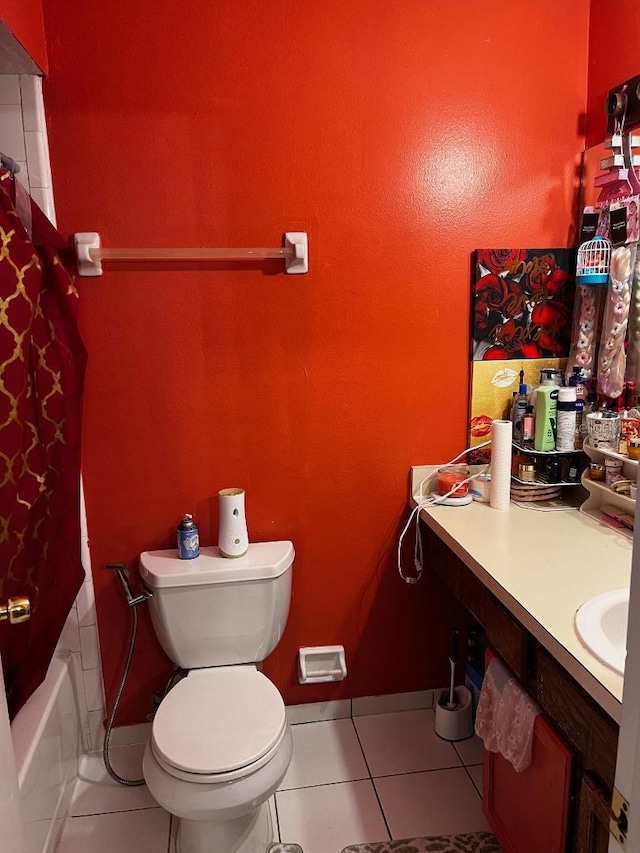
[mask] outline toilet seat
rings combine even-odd
[[[285,706],[277,688],[255,667],[247,665],[208,668],[193,670],[172,689],[160,705],[153,722],[150,745],[156,760],[168,773],[178,778],[204,783],[229,781],[252,772],[267,763],[280,746],[286,731]]]

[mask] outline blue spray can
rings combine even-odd
[[[194,518],[191,514],[185,514],[183,518],[177,526],[177,535],[178,555],[180,559],[193,559],[199,557],[199,530]]]

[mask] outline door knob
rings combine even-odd
[[[8,601],[6,605],[0,605],[0,621],[9,620],[11,624],[21,623],[29,620],[31,613],[31,607],[29,599],[25,597],[11,597]]]

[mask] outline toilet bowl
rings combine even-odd
[[[141,575],[154,596],[150,601],[155,629],[166,651],[189,672],[166,695],[155,714],[143,761],[143,773],[151,794],[168,812],[180,819],[176,840],[177,853],[264,853],[275,837],[268,802],[285,776],[294,749],[283,700],[277,688],[255,665],[278,643],[286,622],[290,597],[293,548],[290,542],[250,544],[247,556],[232,561],[220,558],[217,549],[205,549],[205,554],[191,561],[177,561],[174,552],[153,552],[141,555]]]
[[[179,853],[219,853],[264,853],[274,834],[265,805],[284,777],[292,756],[292,736],[286,721],[284,703],[275,686],[252,665],[193,670],[170,692],[156,713],[143,761],[144,776],[150,791],[159,804],[181,820],[178,842]]]

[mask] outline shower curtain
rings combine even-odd
[[[0,171],[0,604],[12,596],[28,596],[32,606],[31,620],[21,624],[0,623],[0,644],[9,709],[12,718],[44,678],[64,624],[84,577],[80,556],[79,497],[81,410],[86,354],[77,326],[78,295],[75,288],[72,256],[65,254],[65,242],[30,198],[19,198],[20,217],[16,211],[16,183],[9,172]]]

